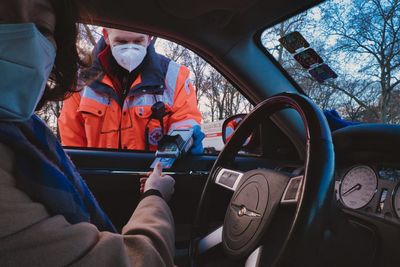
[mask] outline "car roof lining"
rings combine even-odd
[[[192,0],[189,5],[187,0],[157,0],[158,3],[162,9],[174,16],[180,18],[193,18],[201,16],[218,11],[224,11],[228,13],[234,14],[247,9],[258,1],[256,0],[249,0],[245,1],[241,0],[221,0],[217,1],[213,0]]]
[[[113,27],[147,32],[173,40],[177,40],[192,45],[213,46],[213,51],[223,55],[240,39],[255,35],[258,31],[320,2],[315,0],[290,0],[272,1],[250,0],[246,1],[240,0],[184,0],[163,0],[143,1],[121,0],[97,0],[95,4],[92,0],[78,0],[81,20],[88,23],[106,25]],[[216,36],[214,44],[210,44],[209,39]],[[142,12],[137,12],[138,8]]]

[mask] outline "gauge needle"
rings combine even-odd
[[[360,190],[362,186],[361,185],[360,183],[359,183],[355,185],[345,192],[344,192],[342,196],[344,197],[345,196],[357,190]]]

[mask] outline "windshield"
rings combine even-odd
[[[325,2],[302,13],[288,19],[264,31],[261,37],[263,45],[314,101],[324,110],[336,110],[344,119],[352,121],[400,124],[400,0],[383,1],[375,0],[366,1],[356,0],[338,0]]]

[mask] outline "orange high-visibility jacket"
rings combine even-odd
[[[190,71],[184,66],[170,60],[165,61],[166,58],[161,56],[163,60],[165,71],[163,84],[155,86],[149,86],[149,82],[144,80],[145,74],[140,73],[132,85],[130,90],[121,107],[119,97],[115,92],[111,79],[106,75],[90,85],[85,86],[81,92],[75,93],[65,101],[58,121],[60,131],[61,141],[64,146],[75,146],[84,147],[144,150],[146,146],[145,135],[145,129],[148,124],[148,142],[150,150],[156,150],[158,141],[163,135],[160,122],[154,119],[150,120],[152,105],[157,101],[164,102],[168,115],[163,118],[164,134],[176,128],[188,128],[201,123],[201,115],[197,106],[196,94],[189,77]]]

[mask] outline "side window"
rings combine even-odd
[[[81,69],[79,73],[78,86],[82,90],[64,101],[48,103],[37,113],[50,127],[59,138],[64,146],[73,147],[90,147],[110,149],[155,150],[161,137],[174,129],[198,125],[205,134],[203,142],[204,153],[217,153],[223,148],[222,133],[223,120],[235,114],[248,113],[252,107],[245,97],[216,70],[199,56],[181,45],[159,38],[148,39],[147,35],[139,33],[125,34],[118,30],[80,24],[79,31],[78,50],[81,60],[89,66]],[[162,102],[162,108],[155,109],[155,103]],[[149,44],[148,49],[142,48]]]
[[[224,144],[222,140],[222,125],[225,119],[236,114],[247,113],[251,110],[252,106],[248,100],[227,80],[214,68],[194,52],[176,43],[167,40],[157,39],[157,48],[158,52],[163,54],[175,61],[188,67],[191,72],[191,79],[195,88],[198,105],[202,115],[202,130],[205,134],[205,138],[203,141],[204,152],[212,154],[217,153],[222,150]]]

